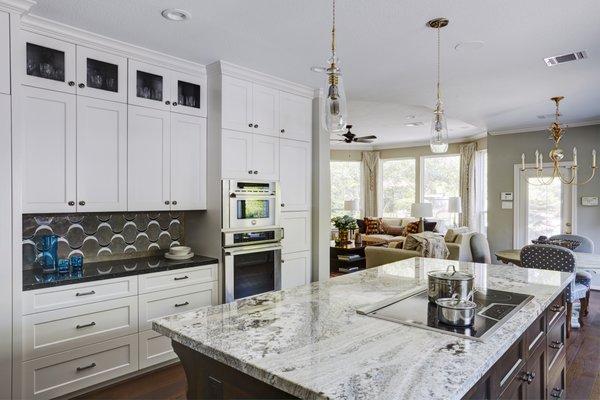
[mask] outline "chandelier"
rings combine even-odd
[[[431,126],[431,131],[430,148],[433,153],[445,153],[448,149],[448,134],[446,118],[443,107],[443,103],[441,99],[440,88],[440,29],[448,25],[449,20],[445,18],[437,18],[427,22],[427,26],[437,30],[437,74],[436,97],[436,101]]]
[[[346,127],[347,117],[347,105],[346,98],[339,61],[336,55],[336,44],[335,40],[336,26],[336,2],[333,0],[332,5],[332,19],[331,42],[331,56],[327,62],[328,66],[324,67],[312,67],[311,71],[325,73],[326,77],[326,98],[324,102],[323,119],[323,124],[326,130],[332,133],[340,133],[344,131]]]
[[[522,166],[520,171],[535,170],[537,180],[539,185],[549,185],[558,177],[563,184],[574,185],[582,185],[586,184],[592,180],[595,174],[597,168],[596,161],[596,150],[592,149],[591,175],[585,181],[580,182],[577,175],[578,169],[577,148],[573,147],[573,160],[569,169],[571,173],[570,176],[565,176],[561,171],[561,163],[565,155],[562,149],[558,147],[566,129],[566,125],[561,124],[559,118],[561,115],[559,111],[559,102],[564,99],[563,95],[550,98],[555,104],[555,120],[548,129],[550,133],[549,139],[554,141],[554,145],[549,153],[549,157],[552,163],[552,175],[544,177],[542,173],[544,169],[543,160],[543,154],[536,150],[535,155],[535,166],[527,167],[525,163],[525,154],[523,153],[521,157]]]

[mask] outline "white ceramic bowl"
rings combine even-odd
[[[188,254],[191,250],[191,248],[186,246],[174,246],[169,249],[169,253],[178,256],[182,256]]]

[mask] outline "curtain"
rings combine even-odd
[[[460,219],[460,226],[467,226],[473,229],[476,229],[475,208],[475,175],[474,171],[475,167],[475,161],[476,143],[471,143],[460,146],[460,192],[462,212]]]
[[[378,216],[378,192],[377,187],[379,168],[380,153],[377,151],[364,151],[362,154],[362,158],[364,182],[364,195],[365,207],[364,216],[369,217],[374,217]]]

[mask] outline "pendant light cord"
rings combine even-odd
[[[438,23],[437,30],[437,100],[439,101],[441,97],[440,94],[440,46],[441,48],[440,41],[440,23]]]
[[[332,32],[331,30],[332,36],[331,48],[332,52],[332,59],[336,58],[335,57],[335,49],[336,51],[335,44],[335,36],[336,16],[336,1],[334,0],[332,2]]]

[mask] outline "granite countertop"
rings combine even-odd
[[[311,284],[163,318],[153,323],[153,329],[186,346],[300,398],[405,399],[460,399],[520,336],[534,320],[568,284],[573,274],[500,265],[490,265],[417,258],[399,262]],[[535,297],[482,342],[372,318],[357,314],[355,310],[427,285],[427,271],[447,268],[451,264],[457,265],[459,270],[475,273],[475,287],[517,292]]]
[[[39,268],[23,271],[23,290],[25,291],[38,289],[47,287],[64,285],[115,278],[125,276],[136,275],[161,271],[179,269],[211,264],[218,263],[218,259],[197,255],[187,260],[170,260],[160,256],[114,260],[84,264],[83,271],[78,273],[60,274],[59,273],[45,274]]]

